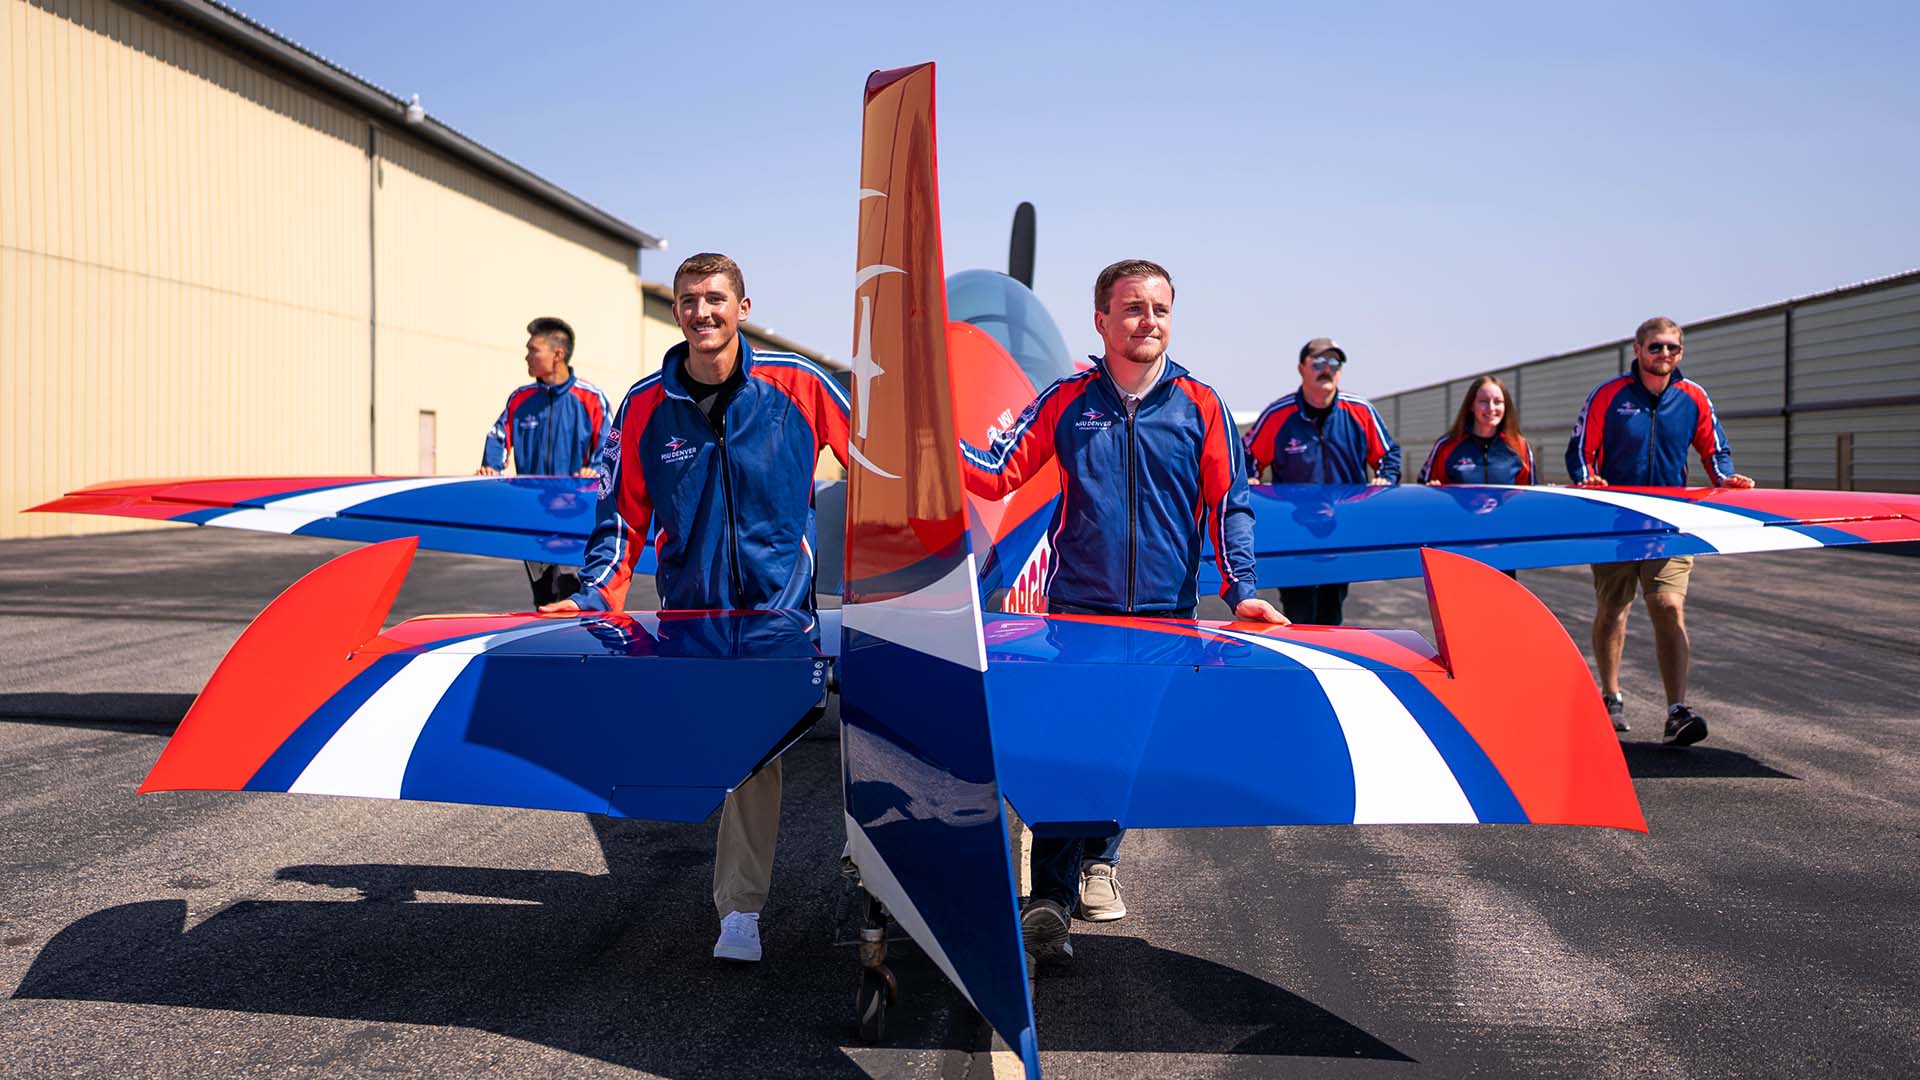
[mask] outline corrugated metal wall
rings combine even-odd
[[[616,401],[641,373],[641,311],[635,297],[635,250],[408,141],[401,135],[382,131],[376,140],[375,221],[379,472],[411,472],[419,456],[417,413],[435,410],[442,472],[469,472],[480,464],[484,436],[513,388],[528,382],[524,362],[525,324],[537,315],[565,318],[577,333],[575,371]]]
[[[130,527],[101,517],[19,515],[18,509],[83,484],[115,478],[236,472],[365,470],[367,454],[367,196],[364,124],[160,23],[107,0],[30,3],[11,0],[0,7],[6,30],[0,104],[5,187],[0,214],[5,286],[0,289],[6,460],[0,463],[0,536],[41,535]]]
[[[1831,488],[1848,482],[1855,489],[1920,492],[1920,270],[1782,304],[1710,320],[1687,330],[1683,372],[1708,390],[1733,450],[1736,467],[1762,484]],[[1631,358],[1630,338],[1601,347],[1534,361],[1501,371],[1520,405],[1524,431],[1534,443],[1543,482],[1565,483],[1564,451],[1576,414],[1590,392],[1604,379],[1626,370]],[[1431,424],[1435,403],[1445,398],[1456,406],[1468,380],[1458,380],[1375,399],[1384,414],[1399,417],[1396,435],[1411,447]]]
[[[1851,435],[1853,487],[1870,490],[1920,491],[1920,274],[1896,286],[1810,302],[1796,309],[1792,317],[1793,398],[1796,408],[1811,408],[1792,417],[1792,480],[1795,486],[1832,486],[1839,473],[1838,442],[1841,435]],[[1879,398],[1905,399],[1890,407],[1821,408]]]
[[[377,441],[379,469],[408,474],[430,456],[445,473],[472,470],[486,429],[512,387],[523,383],[524,322],[535,314],[562,314],[581,334],[581,372],[616,396],[641,372],[640,306],[634,295],[636,251],[389,132],[203,39],[113,0],[5,0],[0,18],[0,452],[0,538],[151,526],[99,517],[19,515],[19,509],[88,483],[141,477],[233,473],[366,473]],[[376,365],[380,397],[377,432],[369,419]],[[421,432],[436,431],[440,446],[421,447]],[[380,149],[378,173],[370,169],[369,143]]]
[[[1450,420],[1445,401],[1446,387],[1440,386],[1403,394],[1396,395],[1398,419],[1392,434],[1402,447],[1402,481],[1413,481],[1418,471],[1433,443],[1445,429]],[[1382,399],[1373,399],[1378,408]]]
[[[1785,419],[1777,414],[1785,401],[1786,313],[1776,312],[1753,318],[1705,327],[1685,335],[1686,350],[1681,370],[1707,390],[1733,451],[1736,469],[1771,487],[1785,483]],[[1688,476],[1696,483],[1706,483],[1704,469],[1694,463]]]
[[[1576,416],[1596,386],[1619,371],[1619,353],[1616,347],[1604,347],[1519,368],[1515,396],[1521,407],[1524,434],[1534,446],[1536,468],[1542,482],[1564,483],[1567,479],[1564,457],[1567,441]]]

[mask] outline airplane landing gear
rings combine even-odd
[[[885,935],[887,918],[885,907],[869,893],[865,905],[865,922],[860,933],[860,959],[862,966],[860,982],[856,997],[856,1007],[861,1039],[868,1044],[876,1043],[883,1037],[886,1013],[889,1007],[897,1003],[899,994],[897,980],[885,963],[887,948]]]

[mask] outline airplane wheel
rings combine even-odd
[[[872,1045],[883,1038],[886,1012],[898,999],[898,985],[890,969],[883,965],[862,969],[861,983],[855,1000],[862,1041]]]

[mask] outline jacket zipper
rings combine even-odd
[[[1137,541],[1136,505],[1137,489],[1136,466],[1136,432],[1134,411],[1126,409],[1123,401],[1123,410],[1126,414],[1128,445],[1127,463],[1128,481],[1127,497],[1128,517],[1127,602],[1127,612],[1132,614],[1135,604],[1135,570]]]
[[[546,442],[546,465],[549,469],[553,469],[555,465],[556,418],[557,414],[556,396],[552,389],[548,387],[548,407],[546,411],[546,420],[549,431]]]
[[[1660,399],[1659,395],[1649,395],[1653,398],[1649,413],[1649,431],[1647,439],[1647,458],[1646,471],[1643,483],[1650,486],[1654,485],[1655,446],[1657,435],[1657,411]]]
[[[731,487],[730,457],[727,448],[727,438],[725,428],[725,408],[731,406],[729,401],[723,405],[720,423],[716,425],[711,418],[702,416],[716,433],[716,441],[723,484],[723,500],[727,521],[728,546],[730,579],[733,589],[732,606],[739,606],[743,592],[739,568],[739,557],[734,502]]]

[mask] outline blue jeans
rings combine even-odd
[[[1079,901],[1079,871],[1083,862],[1098,862],[1117,867],[1121,842],[1126,830],[1122,829],[1108,834],[1071,837],[1034,837],[1030,857],[1032,882],[1031,895],[1036,898],[1053,900],[1071,913]],[[1130,613],[1120,610],[1059,602],[1049,598],[1048,613],[1083,615],[1133,615],[1175,618],[1193,618],[1195,609]]]

